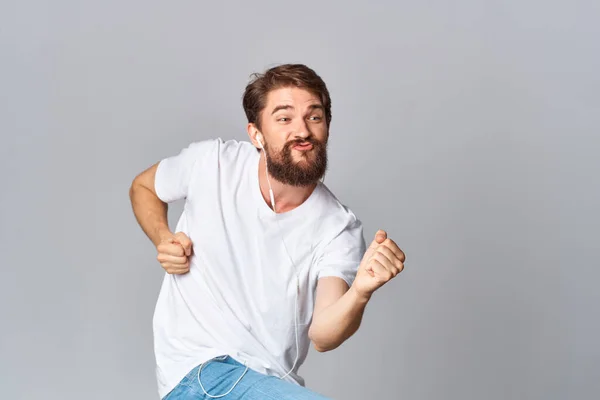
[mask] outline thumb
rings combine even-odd
[[[381,229],[376,232],[374,239],[367,250],[363,259],[369,262],[372,256],[380,244],[384,242],[387,238],[387,233]],[[366,264],[366,270],[371,276],[375,276],[371,265]]]
[[[372,254],[379,245],[380,244],[387,238],[387,234],[386,232],[382,230],[378,230],[376,233],[374,240],[372,241],[367,251],[369,255]]]
[[[177,241],[180,243],[183,248],[186,255],[186,256],[190,256],[191,254],[192,247],[192,243],[188,236],[181,232],[178,232],[175,236]]]
[[[387,235],[386,231],[379,229],[376,233],[374,241],[374,244],[380,244],[387,239]]]

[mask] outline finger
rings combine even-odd
[[[181,257],[185,256],[185,253],[183,248],[180,243],[174,242],[172,243],[161,243],[157,248],[158,252],[164,254]]]
[[[157,260],[162,263],[166,263],[178,265],[182,265],[187,263],[188,261],[188,257],[184,256],[174,256],[164,253],[159,253],[157,257]]]
[[[178,263],[162,262],[161,265],[165,268],[184,269],[189,268],[190,264],[189,261],[184,262],[186,263]]]
[[[170,273],[178,273],[176,274],[184,273],[188,271],[189,271],[189,265],[178,265],[166,263],[162,264],[162,265],[165,270]]]
[[[178,232],[175,236],[176,240],[181,244],[184,250],[186,255],[189,256],[191,253],[192,247],[192,243],[189,237],[182,232]]]
[[[397,265],[384,254],[378,251],[374,254],[373,259],[379,261],[379,263],[395,277],[399,272]]]
[[[168,269],[170,270],[166,270],[166,272],[172,275],[181,275],[185,274],[189,272],[189,269],[182,270]]]
[[[379,253],[386,257],[392,265],[393,263],[394,265],[394,261],[397,260],[395,255],[388,247],[381,245],[376,249],[376,250],[374,254]]]
[[[400,260],[397,256],[389,247],[382,245],[380,245],[376,252],[380,252],[386,256],[390,261],[393,266],[401,270],[402,268],[403,261]]]
[[[384,246],[390,249],[401,262],[405,262],[406,258],[405,254],[398,246],[393,240],[388,238],[381,244]]]
[[[379,260],[375,259],[373,259],[370,264],[371,264],[375,277],[376,277],[382,280],[386,281],[390,280],[393,277],[392,272],[387,269]]]

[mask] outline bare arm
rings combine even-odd
[[[309,331],[309,336],[316,350],[322,352],[329,351],[335,349],[355,333],[360,326],[363,314],[370,297],[360,295],[352,288],[348,289],[348,285],[343,279],[335,277],[325,277],[318,280],[313,318]]]
[[[359,266],[354,282],[350,288],[343,279],[335,277],[325,277],[318,280],[313,320],[309,332],[309,336],[317,350],[322,352],[335,349],[356,332],[360,326],[366,305],[375,291],[400,273],[404,268],[405,254],[392,239],[388,239],[385,231],[379,230],[370,246],[367,250]]]
[[[158,162],[135,177],[131,185],[129,192],[131,202],[134,214],[143,231],[156,246],[160,244],[162,240],[173,235],[169,228],[167,215],[168,205],[159,199],[156,193],[154,184],[156,172],[158,166]]]

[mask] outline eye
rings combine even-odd
[[[318,116],[311,116],[310,119],[314,121],[321,121],[322,119],[322,117]]]
[[[288,122],[289,120],[289,118],[285,117],[281,117],[276,120],[279,122]]]

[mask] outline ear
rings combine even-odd
[[[252,143],[256,148],[261,149],[262,147],[259,142],[258,139],[260,138],[264,145],[264,139],[254,123],[248,123],[247,127],[247,131],[249,138]]]

